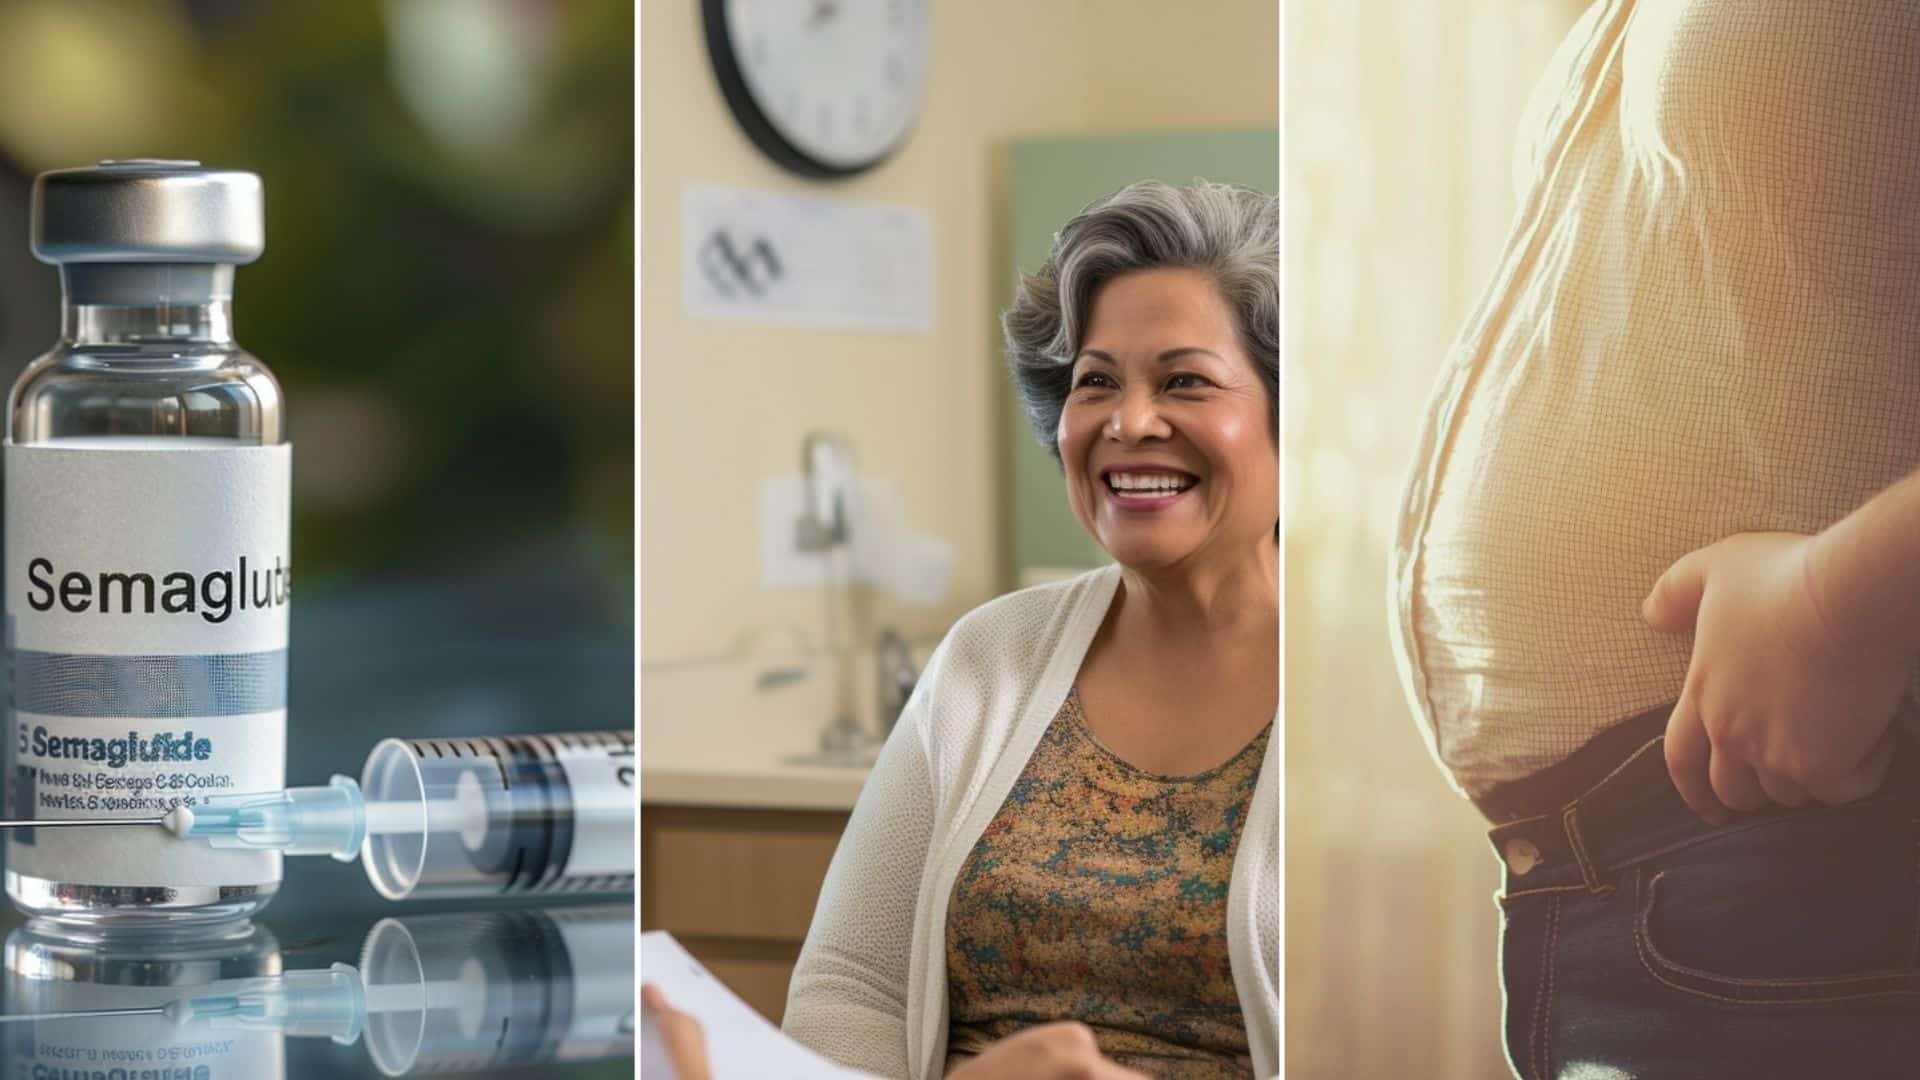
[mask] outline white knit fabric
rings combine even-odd
[[[1111,567],[999,598],[964,616],[936,650],[862,791],[832,863],[791,981],[784,1022],[787,1034],[833,1060],[887,1077],[921,1080],[941,1075],[948,1030],[945,948],[948,899],[963,861],[999,808],[1064,700],[1115,593],[1120,570]],[[1227,904],[1230,961],[1257,1076],[1279,1075],[1279,737],[1271,738],[1237,851]]]

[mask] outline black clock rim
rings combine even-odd
[[[704,34],[710,57],[724,96],[735,118],[755,146],[782,167],[811,179],[845,179],[868,171],[892,158],[905,143],[913,130],[913,125],[876,157],[856,165],[844,166],[824,162],[808,154],[781,135],[754,99],[732,48],[725,10],[726,0],[701,0]]]

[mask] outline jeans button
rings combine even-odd
[[[1515,838],[1505,845],[1505,860],[1510,871],[1517,876],[1524,876],[1541,861],[1541,853],[1534,843],[1524,838]]]

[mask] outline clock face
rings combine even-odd
[[[704,0],[708,41],[727,100],[751,138],[779,163],[810,176],[844,176],[876,165],[903,142],[923,102],[928,66],[927,0]]]

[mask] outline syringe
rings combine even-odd
[[[224,848],[274,849],[290,855],[326,854],[344,862],[359,857],[371,884],[386,899],[554,892],[599,893],[632,891],[636,813],[632,731],[384,740],[371,751],[359,782],[337,774],[327,786],[290,788],[275,792],[217,795],[177,806],[161,818],[0,821],[0,827],[159,825],[178,837]]]

